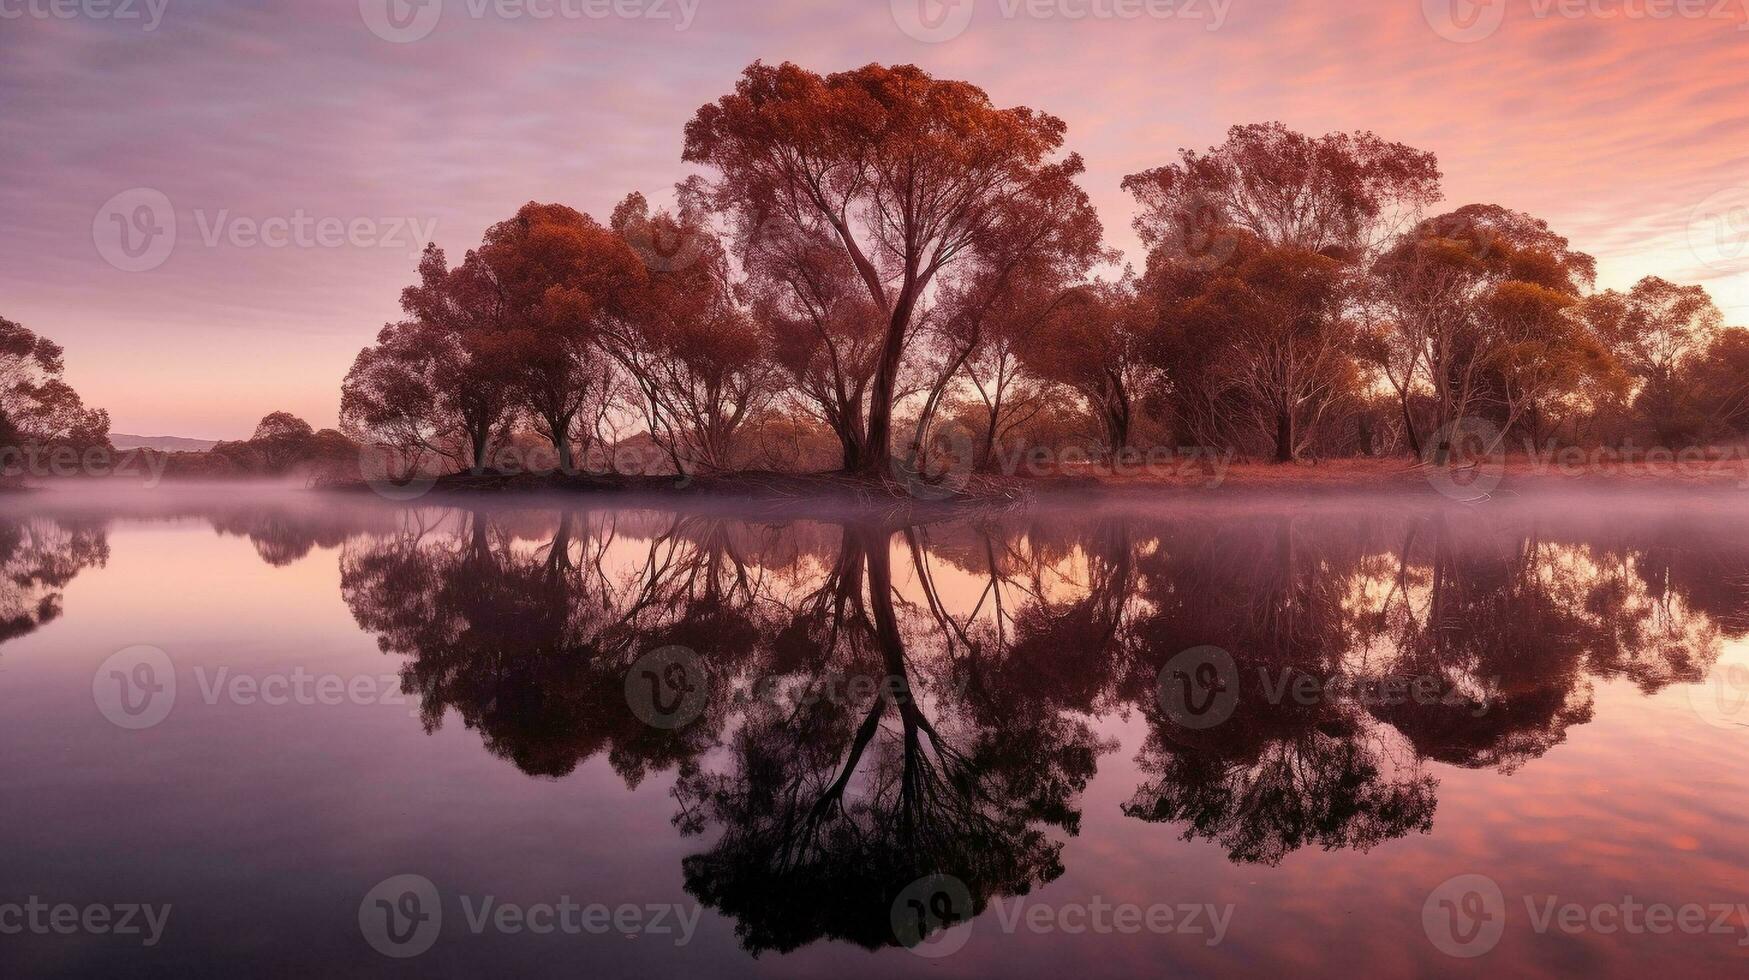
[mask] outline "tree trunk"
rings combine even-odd
[[[475,474],[485,473],[489,439],[489,429],[477,428],[470,433],[473,462],[472,469]]]
[[[1414,456],[1418,458],[1422,456],[1422,445],[1411,414],[1408,401],[1407,393],[1403,392],[1400,396],[1400,405],[1404,426],[1405,435]]]
[[[870,403],[868,435],[864,455],[856,471],[871,476],[881,476],[885,474],[888,459],[891,454],[891,414],[893,394],[896,383],[898,358],[896,353],[890,358],[884,352],[875,377]]]
[[[1278,410],[1277,415],[1275,460],[1279,463],[1293,462],[1295,458],[1293,421],[1291,412],[1284,410]]]
[[[843,473],[858,473],[865,455],[866,443],[861,431],[860,404],[848,402],[840,397],[835,410],[826,416],[827,423],[840,443]]]
[[[909,318],[915,299],[903,294],[896,304],[890,320],[870,395],[869,421],[864,455],[856,471],[864,475],[885,479],[889,477],[888,469],[891,449],[892,407]]]
[[[1107,437],[1107,451],[1108,463],[1115,466],[1121,453],[1128,446],[1131,417],[1130,400],[1120,381],[1108,374],[1107,385],[1105,392],[1105,418]]]
[[[990,473],[995,471],[995,447],[998,419],[997,410],[991,410],[989,421],[986,426],[981,446],[976,457],[976,471],[982,473]]]
[[[862,447],[851,437],[841,431],[839,435],[842,453],[842,469],[848,473],[854,473],[859,471],[862,458]]]
[[[1126,414],[1114,406],[1106,415],[1107,446],[1106,453],[1108,464],[1115,465],[1128,443],[1128,435],[1129,421]]]
[[[557,464],[560,472],[570,475],[575,473],[574,463],[569,436],[572,426],[572,415],[548,416],[545,420],[549,428],[550,438],[557,457]]]
[[[1450,454],[1451,436],[1449,429],[1449,421],[1450,413],[1442,402],[1435,419],[1436,427],[1432,435],[1436,442],[1431,446],[1432,454],[1432,461],[1435,465],[1443,467],[1448,463]]]

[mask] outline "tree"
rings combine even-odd
[[[420,282],[403,290],[400,304],[410,319],[383,327],[375,347],[361,352],[343,385],[341,419],[351,430],[382,446],[390,446],[409,457],[430,451],[479,472],[485,470],[490,449],[515,415],[518,338],[510,328],[509,312],[489,267],[477,253],[470,250],[462,264],[451,269],[441,248],[428,244],[419,263]]]
[[[734,215],[742,242],[770,219],[829,230],[857,273],[884,327],[869,396],[863,474],[884,475],[891,455],[893,410],[901,362],[914,320],[938,274],[975,252],[979,242],[1018,231],[1004,224],[1031,210],[1003,206],[1055,187],[1084,168],[1078,155],[1053,161],[1067,131],[1061,119],[1023,107],[998,109],[983,91],[965,82],[937,79],[917,67],[873,65],[824,77],[788,62],[773,68],[757,61],[745,70],[733,93],[699,109],[686,128],[683,159],[717,168],[718,180],[708,188],[714,208]]]
[[[1137,198],[1142,210],[1133,224],[1147,246],[1183,258],[1218,265],[1231,246],[1230,231],[1243,230],[1264,243],[1350,258],[1363,256],[1440,196],[1440,175],[1435,155],[1364,132],[1308,137],[1275,122],[1231,127],[1223,144],[1204,153],[1181,148],[1180,161],[1124,177],[1123,188]]]
[[[944,273],[938,284],[928,330],[935,358],[927,369],[934,372],[907,456],[908,460],[929,440],[935,415],[953,386],[962,376],[983,401],[985,423],[974,454],[978,469],[990,468],[997,435],[1017,422],[1002,419],[1004,409],[1014,408],[1007,396],[1016,379],[1019,345],[1061,306],[1098,261],[1118,258],[1102,248],[1102,227],[1086,193],[1073,181],[1074,173],[1066,171],[1038,184],[1033,193],[996,205],[1013,213],[992,225],[992,232],[978,240],[970,258]]]
[[[1066,387],[1082,398],[1097,421],[1108,458],[1115,459],[1128,445],[1139,399],[1158,373],[1147,356],[1153,317],[1147,297],[1139,293],[1133,280],[1127,277],[1116,282],[1097,282],[1072,291],[1020,346],[1021,363],[1033,374]]]
[[[1693,358],[1678,383],[1679,388],[1690,393],[1709,433],[1718,435],[1741,436],[1749,431],[1749,329],[1733,327],[1721,330],[1700,356]]]
[[[284,472],[289,466],[305,457],[312,445],[316,433],[308,423],[288,412],[278,410],[262,418],[249,441],[262,455],[269,472],[277,473]]]
[[[424,345],[416,324],[388,324],[378,334],[375,345],[361,350],[343,382],[339,417],[344,432],[392,458],[400,470],[409,472],[418,469],[430,455],[455,459],[460,436],[455,418],[441,407],[434,372],[435,348]]]
[[[79,394],[64,380],[64,350],[60,345],[9,319],[0,316],[0,439],[6,445],[61,445],[80,451],[94,447],[109,448],[109,416],[105,410],[86,408]]]
[[[1193,303],[1161,306],[1163,315],[1192,317],[1196,326],[1165,324],[1168,343],[1160,350],[1178,363],[1168,364],[1183,424],[1211,435],[1227,428],[1226,415],[1236,408],[1252,426],[1267,432],[1277,461],[1295,460],[1337,395],[1352,387],[1342,263],[1360,261],[1439,196],[1440,173],[1434,155],[1365,132],[1308,137],[1275,122],[1232,127],[1224,143],[1204,153],[1182,148],[1178,162],[1127,176],[1122,183],[1142,207],[1133,225],[1149,248],[1149,275],[1162,295],[1199,296]]]
[[[448,267],[443,250],[429,244],[420,262],[420,282],[403,290],[402,305],[435,355],[430,361],[438,404],[453,417],[467,444],[469,463],[476,472],[485,469],[490,448],[513,417],[517,338],[511,334],[512,319],[490,266],[478,252],[470,251],[459,266]]]
[[[829,427],[840,443],[842,467],[848,473],[861,469],[867,444],[867,404],[883,336],[883,320],[844,249],[829,230],[773,220],[766,223],[757,235],[745,236],[740,250],[753,293],[754,318],[763,331],[770,354],[788,382],[792,400]]]
[[[679,214],[650,213],[644,196],[633,192],[615,210],[611,225],[622,234],[650,228],[661,241],[688,242],[686,260],[653,267],[637,300],[602,333],[602,341],[637,386],[649,434],[664,450],[679,473],[699,467],[718,471],[733,466],[737,438],[744,424],[770,399],[772,370],[759,333],[741,302],[723,245],[709,230],[704,213],[684,198]]]
[[[1061,304],[1072,301],[1074,291],[1060,288],[1059,284],[1027,276],[989,303],[969,303],[961,307],[959,315],[949,319],[944,335],[945,345],[959,363],[959,373],[977,398],[972,404],[981,421],[974,457],[980,472],[995,469],[998,445],[1045,409],[1048,382],[1024,366],[1021,355],[1037,331],[1053,317]]]
[[[1489,372],[1498,397],[1504,432],[1524,424],[1533,443],[1539,443],[1557,406],[1585,398],[1597,399],[1619,390],[1623,373],[1609,351],[1571,311],[1579,300],[1558,286],[1515,280],[1499,285],[1490,298],[1485,312],[1495,349]]]
[[[1423,392],[1432,400],[1431,443],[1425,447],[1443,465],[1457,426],[1486,408],[1502,423],[1502,434],[1534,404],[1586,373],[1608,371],[1608,363],[1583,331],[1573,329],[1563,312],[1595,277],[1595,259],[1574,249],[1543,220],[1495,205],[1475,204],[1420,222],[1371,264],[1365,297],[1368,322],[1358,350],[1380,371],[1397,394],[1409,445],[1419,456],[1425,448],[1411,404],[1412,397]]]
[[[1595,335],[1610,349],[1636,383],[1634,410],[1646,420],[1659,440],[1666,445],[1693,436],[1700,423],[1678,379],[1679,373],[1715,339],[1722,325],[1722,316],[1702,286],[1682,286],[1653,275],[1641,279],[1626,293],[1609,289],[1587,298],[1578,310]]]
[[[1314,437],[1326,413],[1358,385],[1352,357],[1353,326],[1342,310],[1346,299],[1344,270],[1337,260],[1294,246],[1269,246],[1246,232],[1237,234],[1232,259],[1201,277],[1200,289],[1184,303],[1160,303],[1165,366],[1177,368],[1175,382],[1183,389],[1196,389],[1207,402],[1227,407],[1226,416],[1266,441],[1276,462],[1296,461]]]
[[[564,205],[529,202],[512,218],[489,228],[475,256],[493,283],[513,352],[512,393],[539,433],[553,444],[561,471],[575,471],[573,446],[587,435],[578,428],[590,405],[604,398],[610,387],[609,362],[595,344],[606,317],[624,314],[637,291],[648,287],[643,265],[625,240],[586,215]]]

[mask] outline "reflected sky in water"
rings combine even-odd
[[[1717,971],[1745,960],[1749,912],[1734,912],[1728,935],[1539,934],[1526,908],[1532,902],[1749,903],[1749,845],[1740,831],[1749,712],[1749,520],[1719,506],[1398,507],[1376,501],[1026,510],[927,521],[790,519],[541,500],[403,508],[338,496],[164,493],[119,500],[74,494],[11,500],[0,509],[0,721],[6,787],[0,900],[172,904],[163,942],[147,951],[116,936],[0,935],[0,961],[33,970],[185,973],[304,966],[329,972],[774,975],[1204,975],[1284,970],[1467,974],[1477,963],[1441,953],[1422,916],[1431,892],[1456,874],[1487,875],[1505,895],[1506,931],[1482,964],[1522,975]],[[458,897],[516,903],[678,904],[698,911],[692,937],[472,932]],[[428,877],[448,903],[432,950],[404,961],[381,957],[361,935],[360,904],[374,885],[404,873]],[[1017,909],[1098,905],[1230,907],[1222,934],[1042,930],[1014,924]],[[135,731],[112,722],[104,687],[117,650],[163,650],[176,688],[163,720]],[[909,932],[895,911],[918,880],[950,880],[972,923]]]

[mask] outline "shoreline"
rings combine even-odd
[[[1487,494],[1463,500],[1437,492],[1423,469],[1404,457],[1282,466],[1270,463],[1233,463],[1219,483],[1152,477],[1113,478],[1109,473],[1085,472],[1043,476],[982,478],[968,494],[941,500],[912,498],[903,488],[837,474],[738,474],[693,479],[680,486],[673,476],[568,478],[462,474],[440,479],[410,495],[381,492],[364,481],[254,480],[232,479],[175,480],[148,487],[116,479],[76,478],[32,485],[0,496],[10,512],[112,513],[117,509],[145,516],[177,516],[195,507],[329,509],[343,502],[373,505],[386,514],[427,508],[490,511],[527,509],[644,510],[780,524],[798,520],[906,525],[1083,517],[1119,520],[1142,514],[1248,519],[1264,516],[1356,515],[1407,511],[1458,518],[1527,515],[1587,507],[1624,517],[1659,519],[1688,514],[1749,521],[1749,480],[1732,469],[1706,474],[1644,473],[1643,468],[1564,474],[1514,459],[1502,472],[1500,484]]]
[[[1276,498],[1314,500],[1336,497],[1375,496],[1414,502],[1477,504],[1504,499],[1578,494],[1616,497],[1655,493],[1714,499],[1749,495],[1749,459],[1729,457],[1680,463],[1639,460],[1575,465],[1545,458],[1516,456],[1469,466],[1433,467],[1408,458],[1348,459],[1296,463],[1234,462],[1196,472],[1181,467],[1156,473],[1116,474],[1095,465],[1039,476],[981,475],[951,479],[940,485],[924,481],[883,481],[835,472],[796,474],[757,471],[685,477],[660,476],[467,473],[446,475],[407,489],[385,484],[385,497],[562,495],[657,498],[676,501],[803,505],[829,502],[875,510],[899,508],[955,511],[1043,503],[1217,502],[1223,499]],[[377,482],[358,480],[326,484],[316,489],[346,493],[377,493]]]
[[[434,475],[409,485],[326,474],[292,475],[272,480],[238,477],[176,478],[142,482],[117,475],[0,484],[0,497],[20,502],[109,490],[147,497],[161,490],[243,497],[257,487],[306,494],[315,500],[330,494],[404,505],[509,502],[541,497],[617,505],[791,516],[971,516],[1029,508],[1094,507],[1116,509],[1165,506],[1204,509],[1238,505],[1295,508],[1367,503],[1467,509],[1521,503],[1544,504],[1586,500],[1617,506],[1633,504],[1738,507],[1749,502],[1749,458],[1733,454],[1684,463],[1637,460],[1566,465],[1550,457],[1518,455],[1469,467],[1434,468],[1407,457],[1342,459],[1290,464],[1250,461],[1113,473],[1104,466],[1082,465],[1044,475],[956,475],[943,486],[923,481],[880,480],[834,472],[802,474],[753,471],[700,476],[497,473]]]

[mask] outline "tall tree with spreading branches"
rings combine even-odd
[[[1032,210],[1007,206],[1053,187],[1084,169],[1078,155],[1057,158],[1067,129],[1061,119],[1023,107],[999,109],[982,90],[968,83],[935,78],[915,66],[870,66],[825,77],[790,63],[774,66],[756,62],[745,70],[734,92],[700,109],[686,127],[683,159],[715,168],[718,177],[709,189],[714,207],[733,216],[745,235],[772,220],[828,228],[856,271],[884,326],[867,409],[867,451],[858,468],[867,475],[885,475],[892,457],[894,404],[903,358],[914,320],[941,272],[973,255],[980,240],[1010,232],[1002,224]]]

